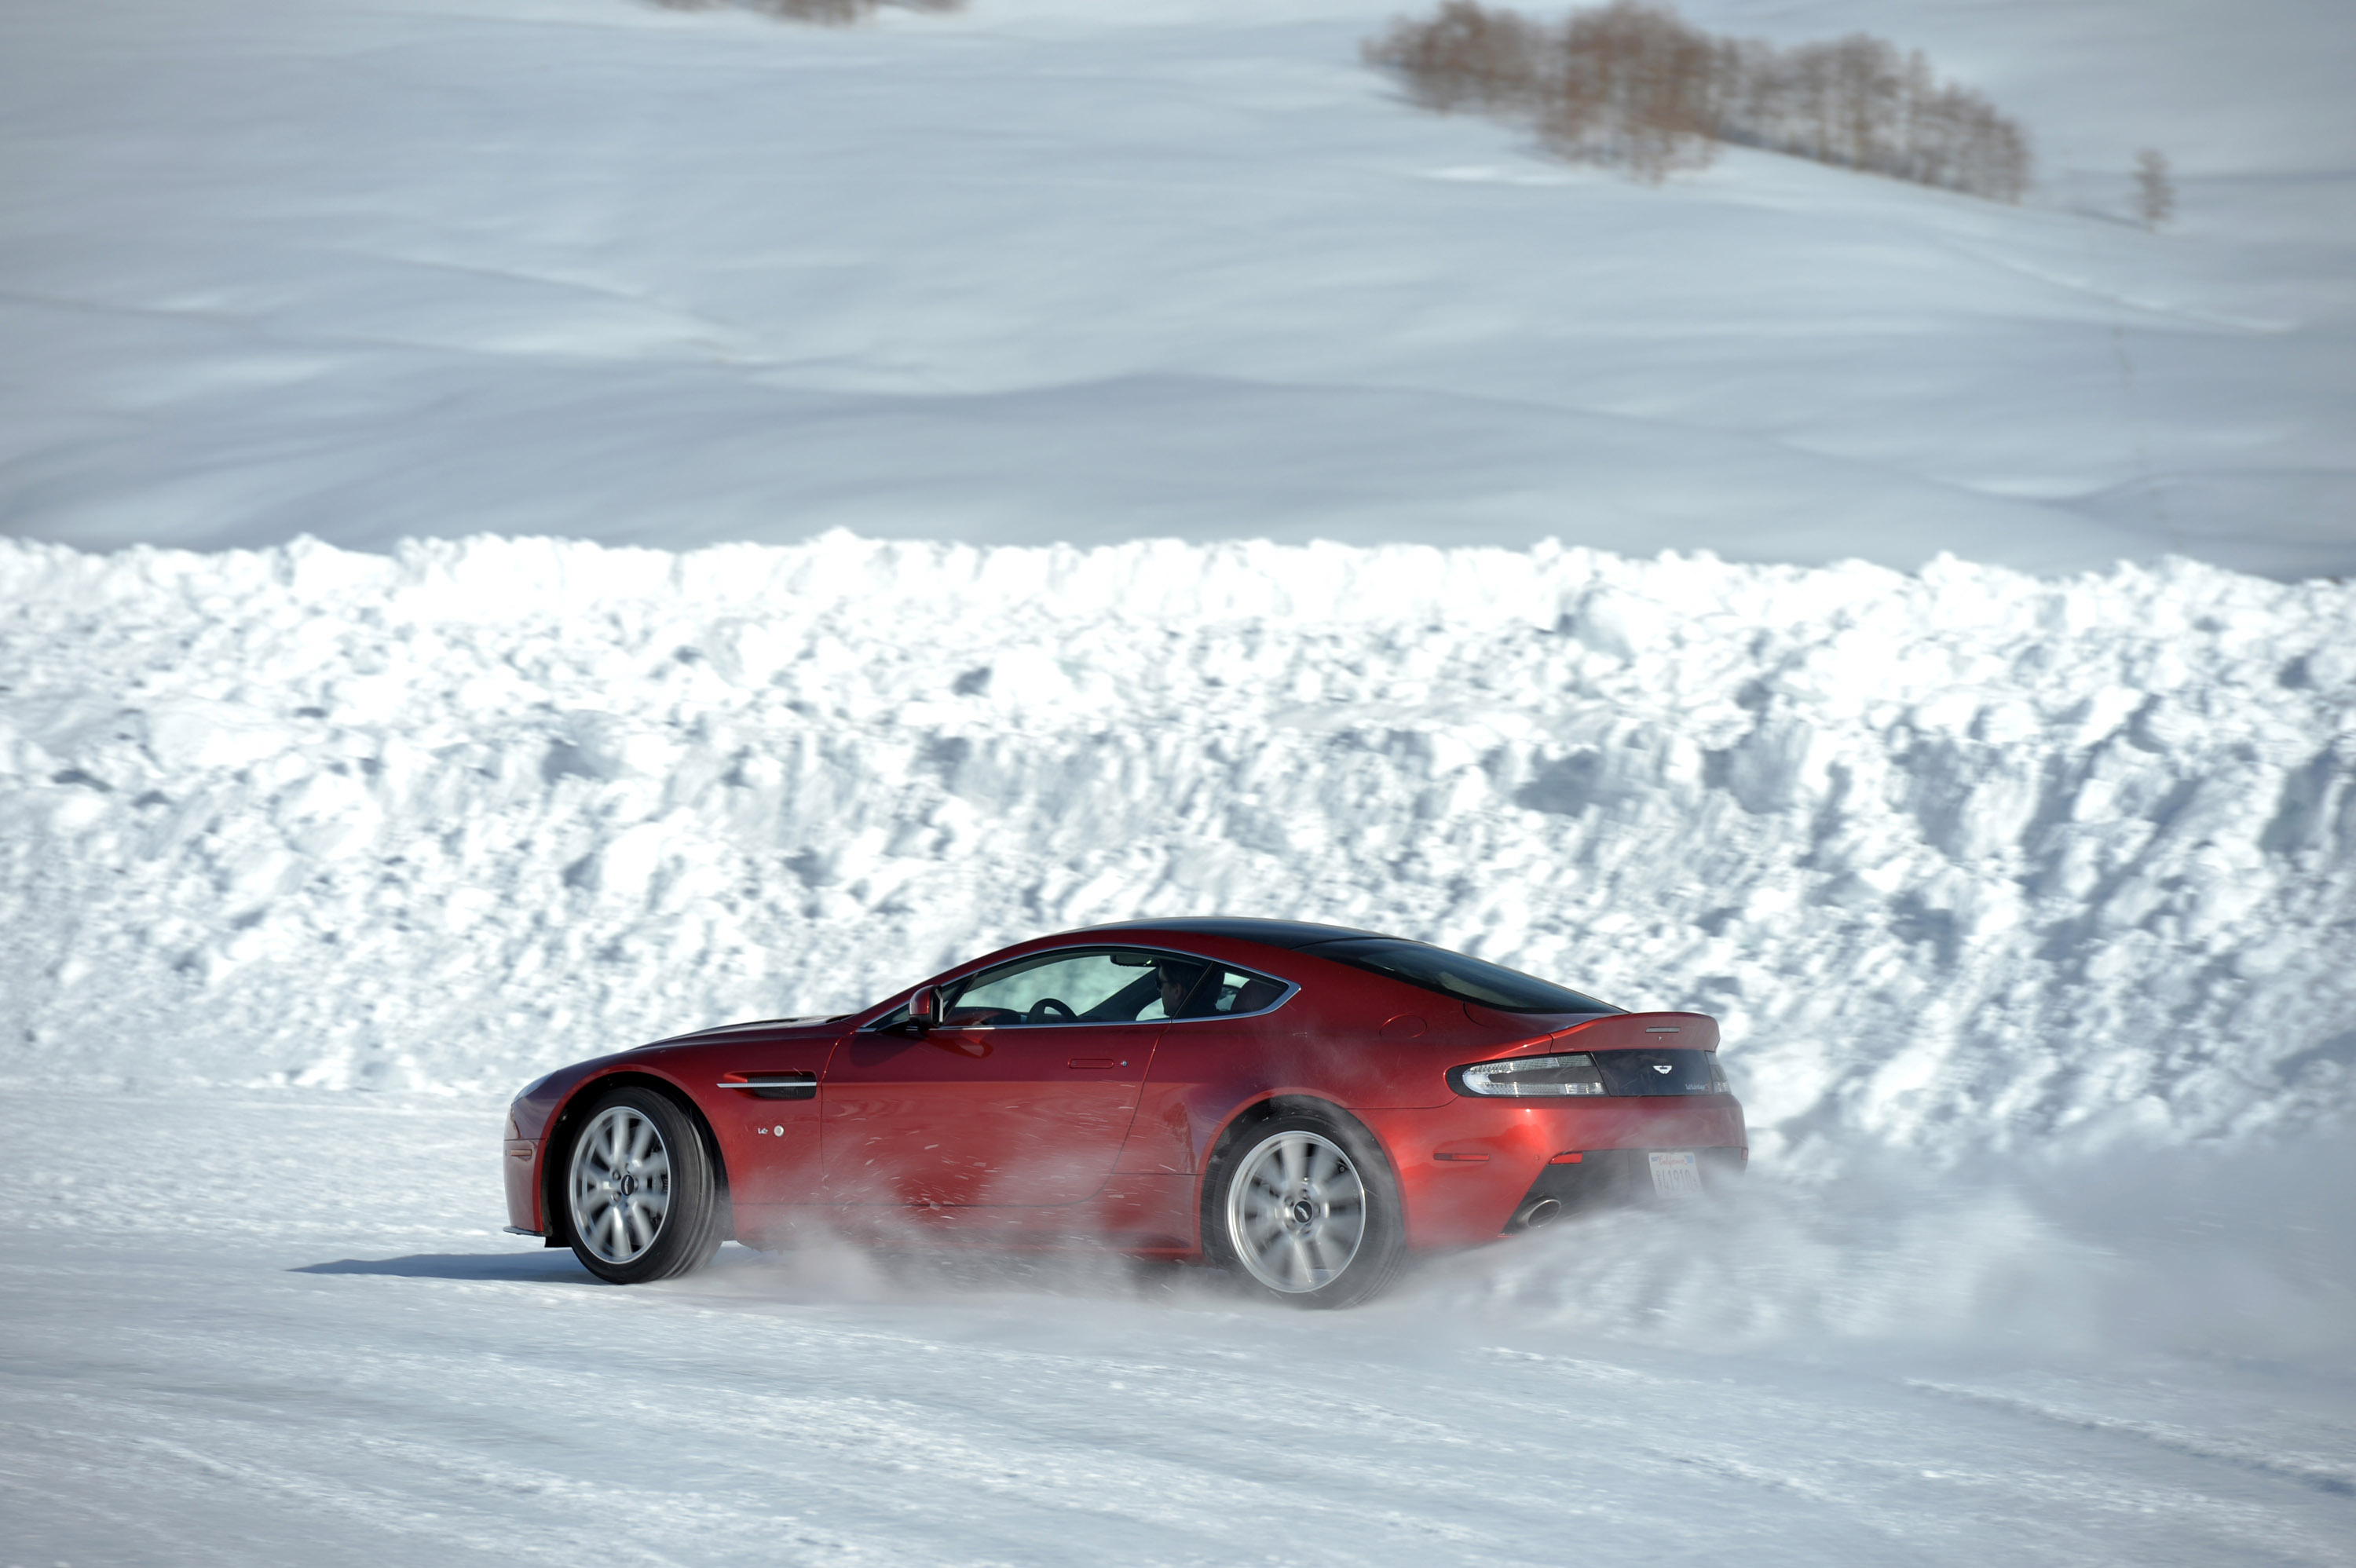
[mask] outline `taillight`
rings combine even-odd
[[[1451,1085],[1458,1093],[1474,1097],[1551,1097],[1601,1095],[1606,1093],[1602,1080],[1590,1054],[1505,1059],[1457,1067],[1448,1074]]]

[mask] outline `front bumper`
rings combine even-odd
[[[538,1155],[540,1147],[538,1141],[512,1137],[505,1140],[503,1164],[509,1223],[509,1232],[524,1234],[544,1234],[545,1227],[541,1211]]]

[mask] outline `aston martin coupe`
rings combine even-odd
[[[1339,927],[1265,920],[1184,918],[1106,925],[1032,940],[959,965],[857,1013],[711,1028],[559,1070],[527,1086],[511,1105],[504,1145],[510,1230],[572,1248],[588,1271],[615,1284],[658,1280],[701,1267],[725,1239],[776,1249],[815,1231],[1017,1246],[1083,1244],[1217,1264],[1257,1293],[1303,1306],[1347,1306],[1381,1289],[1408,1253],[1460,1247],[1536,1228],[1591,1204],[1679,1200],[1726,1182],[1748,1163],[1744,1116],[1718,1063],[1716,1021],[1697,1012],[1628,1012],[1562,986],[1427,944]]]

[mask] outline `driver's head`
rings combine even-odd
[[[1171,962],[1159,962],[1154,965],[1165,1017],[1175,1017],[1201,973],[1199,965]]]

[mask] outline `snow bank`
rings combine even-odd
[[[338,1087],[504,1088],[551,1064],[705,1021],[855,1007],[952,959],[1044,930],[1141,914],[1218,910],[1377,926],[1472,949],[1636,1007],[1695,1006],[1719,1015],[1764,1160],[1871,1143],[1939,1158],[2222,1139],[2344,1112],[2356,1049],[2356,587],[2270,582],[2183,562],[2055,582],[1944,560],[1919,573],[1623,559],[1588,551],[1130,544],[1085,549],[875,543],[838,534],[807,544],[669,553],[533,539],[416,543],[386,559],[314,544],[218,555],[0,544],[1,1072],[18,1081],[287,1083]]]

